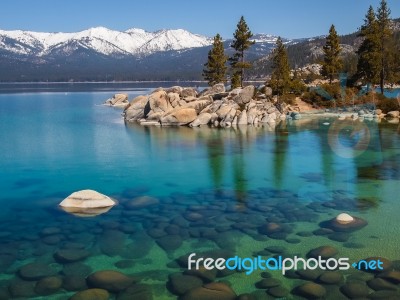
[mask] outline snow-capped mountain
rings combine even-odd
[[[173,30],[163,30],[155,32],[148,32],[141,29],[133,28],[122,32],[108,29],[103,27],[95,27],[83,31],[72,33],[51,33],[24,31],[19,30],[11,31],[0,30],[0,48],[19,55],[34,55],[40,57],[50,54],[52,51],[64,48],[65,54],[74,51],[78,47],[86,48],[105,55],[124,55],[149,54],[160,51],[177,50],[207,46],[212,43],[212,39],[204,36],[193,34],[187,31],[181,29]]]
[[[213,38],[191,33],[183,29],[167,30],[162,30],[150,32],[137,28],[132,28],[125,31],[117,31],[102,27],[96,27],[78,32],[66,33],[59,32],[53,33],[26,31],[18,30],[10,31],[0,30],[0,81],[88,81],[95,80],[99,81],[118,80],[196,80],[200,79]],[[253,39],[256,43],[245,52],[246,60],[252,61],[268,54],[274,48],[277,36],[266,34],[254,34]],[[234,51],[231,45],[232,39],[224,39],[225,54],[231,56]],[[283,39],[286,44],[296,43],[295,40]]]

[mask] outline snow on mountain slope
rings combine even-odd
[[[178,50],[182,49],[206,46],[211,44],[211,39],[200,35],[196,35],[182,29],[174,30],[165,30],[154,32],[147,32],[141,29],[133,28],[123,32],[108,29],[104,27],[95,27],[83,31],[72,33],[52,33],[23,31],[19,30],[9,31],[0,30],[0,48],[19,54],[43,56],[49,53],[54,49],[61,49],[63,45],[67,46],[74,42],[77,44],[105,55],[118,54],[150,54],[157,51]]]

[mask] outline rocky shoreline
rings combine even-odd
[[[341,119],[371,119],[379,120],[386,118],[398,123],[400,114],[399,110],[385,113],[381,110],[365,106],[347,109],[342,108],[334,112],[327,110],[317,110],[302,112],[299,106],[279,102],[277,97],[272,95],[272,90],[266,86],[261,90],[251,85],[241,88],[237,88],[227,92],[223,84],[217,84],[200,92],[193,88],[185,88],[178,86],[167,88],[157,88],[148,95],[140,95],[129,102],[127,94],[116,94],[105,102],[105,105],[124,109],[123,114],[125,123],[137,123],[141,125],[166,126],[184,126],[197,127],[203,125],[207,125],[215,127],[229,127],[243,125],[249,125],[256,126],[264,124],[275,124],[285,120],[297,120],[301,118],[303,113],[309,116],[337,117]]]
[[[135,98],[129,104],[127,95],[123,94],[117,94],[111,99],[107,100],[105,104],[111,106],[124,108],[123,114],[125,122],[130,123],[138,122],[142,125],[176,126],[187,125],[193,127],[197,127],[203,125],[211,125],[217,127],[229,127],[237,125],[257,125],[261,123],[274,123],[280,120],[293,119],[300,119],[300,114],[295,108],[285,104],[281,104],[273,100],[271,89],[266,88],[266,93],[262,93],[251,85],[244,88],[237,88],[229,92],[226,91],[223,84],[217,84],[212,87],[206,89],[199,93],[195,88],[184,88],[176,86],[167,89],[161,88],[156,89],[149,95],[142,95]]]

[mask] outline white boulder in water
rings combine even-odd
[[[109,197],[98,192],[93,190],[82,190],[73,193],[66,198],[59,204],[64,211],[74,214],[78,216],[94,216],[103,213],[107,212],[112,207],[117,204],[116,202]]]
[[[340,214],[336,217],[336,219],[337,223],[345,225],[346,224],[352,223],[354,220],[354,218],[348,214],[346,213],[342,213]]]

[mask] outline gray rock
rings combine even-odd
[[[181,97],[183,98],[190,97],[197,97],[197,91],[195,89],[191,88],[184,88],[181,93]]]
[[[206,95],[211,95],[220,93],[224,93],[225,91],[225,87],[223,83],[218,83],[211,87],[206,89],[200,93],[201,96]]]
[[[264,94],[268,97],[272,96],[272,88],[268,87],[265,87],[264,90]]]
[[[234,101],[239,105],[244,105],[252,100],[255,90],[254,86],[250,85],[251,86],[247,86],[241,90],[239,94],[233,98],[233,102]]]
[[[148,97],[146,96],[139,96],[134,99],[131,102],[126,108],[123,114],[124,116],[124,120],[127,122],[134,122],[139,120],[145,117],[150,109],[150,106],[146,111],[146,106],[148,102]]]

